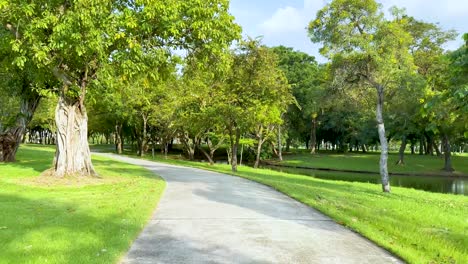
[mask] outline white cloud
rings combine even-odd
[[[300,30],[305,27],[304,18],[301,13],[299,9],[292,7],[288,6],[284,8],[279,8],[272,16],[261,24],[260,25],[260,30],[267,34],[280,34],[290,32],[296,32]]]
[[[288,6],[279,8],[275,11],[271,17],[264,21],[258,26],[261,32],[267,35],[277,35],[287,33],[295,33],[299,32],[306,33],[306,28],[309,22],[315,15],[319,8],[324,5],[322,0],[305,0],[302,7],[296,7]]]
[[[417,19],[433,23],[438,23],[443,29],[448,30],[454,29],[461,34],[468,32],[468,1],[464,0],[463,1],[457,0],[446,0],[442,1],[438,0],[414,0],[410,1],[406,0],[380,0],[386,10],[392,6],[404,7],[407,11],[407,14],[416,18]],[[449,50],[453,50],[461,46],[464,43],[459,35],[456,40],[448,42],[444,47]]]
[[[315,18],[317,11],[324,6],[326,2],[332,1],[330,0],[232,0],[233,5],[232,10],[236,17],[236,21],[242,25],[244,29],[244,35],[254,37],[262,35],[264,43],[270,46],[282,45],[291,47],[308,53],[315,56],[321,63],[326,60],[317,53],[321,45],[312,43],[307,35],[307,26],[310,21]],[[408,15],[429,22],[439,22],[441,27],[445,29],[454,29],[461,33],[468,32],[468,0],[376,0],[383,4],[383,8],[386,12],[391,6],[406,7]],[[461,39],[460,37],[455,41],[446,44],[446,48],[451,49],[459,47],[462,43]]]

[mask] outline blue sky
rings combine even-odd
[[[323,62],[324,60],[318,53],[319,45],[311,42],[307,36],[306,27],[309,21],[315,17],[316,12],[329,1],[326,0],[231,0],[231,12],[236,18],[236,22],[242,26],[244,35],[255,37],[258,36],[263,36],[264,43],[269,46],[284,45],[306,52],[316,57],[319,61]],[[392,6],[404,7],[407,11],[408,15],[427,22],[440,23],[440,26],[445,29],[454,29],[461,33],[468,32],[468,0],[376,0],[384,5],[384,10],[388,10]],[[462,44],[461,37],[456,41],[447,44],[447,49],[454,49]]]

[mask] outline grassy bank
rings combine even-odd
[[[65,179],[58,182],[37,177],[43,171],[50,167],[54,151],[53,147],[21,146],[18,156],[19,163],[9,164],[0,164],[0,263],[115,263],[125,252],[148,220],[160,197],[165,185],[164,181],[150,172],[142,168],[99,157],[93,157],[94,165],[102,179],[89,181],[72,179]]]
[[[344,154],[324,153],[313,155],[306,153],[301,153],[284,155],[284,161],[278,164],[316,168],[326,168],[342,170],[370,171],[379,172],[379,163],[380,153],[348,153]],[[405,165],[397,165],[398,157],[398,153],[389,153],[388,168],[390,172],[403,173],[417,173],[440,174],[444,164],[443,158],[435,156],[415,155],[405,154]],[[468,156],[464,155],[454,155],[452,158],[453,168],[459,173],[468,174]]]
[[[375,184],[324,180],[299,175],[289,174],[263,169],[255,169],[248,167],[241,167],[235,175],[268,185],[286,194],[291,197],[323,212],[339,223],[356,231],[411,263],[468,263],[468,197],[454,195],[433,193],[398,187],[393,188],[391,194],[382,193],[379,186]],[[169,159],[158,156],[155,160],[180,165],[196,167],[231,174],[229,165],[217,165],[211,166],[205,163],[200,163]],[[145,158],[151,160],[151,156]]]

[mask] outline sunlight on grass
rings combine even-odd
[[[0,263],[114,263],[125,253],[152,213],[161,195],[165,185],[164,181],[146,169],[99,157],[92,157],[97,171],[102,177],[100,184],[87,184],[58,186],[54,185],[50,186],[45,185],[35,186],[31,184],[42,171],[50,167],[54,152],[52,148],[27,145],[21,147],[18,156],[18,163],[0,165],[0,209],[2,217],[0,217]]]

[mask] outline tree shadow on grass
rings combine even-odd
[[[47,169],[51,168],[54,155],[54,151],[39,147],[32,147],[28,146],[28,148],[20,148],[17,155],[17,161],[10,163],[0,163],[0,166],[10,166],[14,168],[19,169],[18,173],[22,173],[21,170],[27,170],[31,169],[37,172],[42,172]],[[13,176],[24,176],[22,175],[10,175]],[[27,176],[32,176],[31,174]]]
[[[100,217],[92,216],[79,211],[79,205],[65,202],[61,199],[31,199],[15,195],[0,194],[0,209],[2,213],[0,220],[0,254],[2,263],[103,263],[113,263],[128,248],[130,243],[135,237],[141,227],[129,221],[124,221],[124,215],[118,214],[110,214]]]

